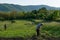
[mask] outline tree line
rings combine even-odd
[[[22,11],[18,12],[17,11],[7,12],[0,12],[0,20],[3,20],[1,21],[6,20],[11,20],[24,19],[37,19],[50,20],[55,20],[59,18],[60,18],[60,10],[48,10],[44,7],[40,8],[42,9],[37,10],[33,10],[30,12],[23,12],[25,11],[21,12]]]

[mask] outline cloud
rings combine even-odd
[[[0,3],[8,3],[13,4],[26,5],[43,5],[41,4],[48,5],[58,7],[60,7],[60,0],[0,0]]]

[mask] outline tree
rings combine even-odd
[[[30,13],[37,14],[37,10],[34,10]]]
[[[46,18],[48,14],[48,10],[44,7],[42,7],[42,8],[38,10],[38,15],[39,13],[40,18],[45,19],[46,19]]]
[[[16,14],[17,12],[16,11],[12,11],[11,13],[10,11],[10,20],[16,19]]]
[[[55,10],[52,15],[53,15],[53,19],[57,19],[59,16],[58,10]]]
[[[58,10],[55,10],[54,12],[48,15],[46,19],[49,20],[54,20],[58,18],[59,17],[59,13]]]

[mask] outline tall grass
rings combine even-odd
[[[16,23],[11,23],[10,21],[6,21],[2,22],[0,20],[0,37],[31,37],[32,35],[36,35],[36,29],[35,31],[36,27],[36,24],[33,24],[33,26],[31,21],[23,20],[16,20],[15,19]],[[56,22],[43,22],[43,26],[42,26],[40,30],[41,30],[41,34],[45,33],[45,34],[49,36],[60,37],[60,23]],[[4,30],[4,26],[5,22],[7,25],[7,30]],[[38,22],[42,22],[41,20]]]

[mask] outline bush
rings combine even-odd
[[[0,21],[4,21],[5,19],[2,17],[0,17]]]
[[[15,23],[16,21],[15,20],[11,20],[11,23]]]

